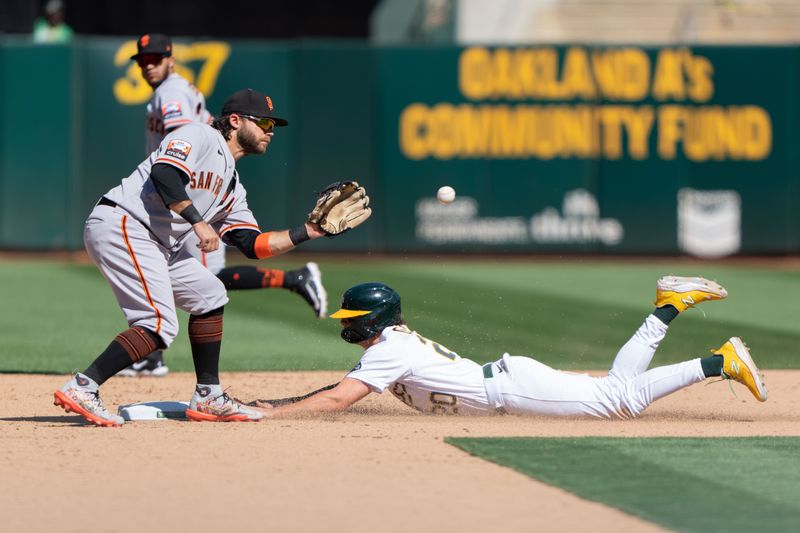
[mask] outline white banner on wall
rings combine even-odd
[[[698,257],[711,258],[727,256],[739,252],[741,245],[741,197],[736,190],[710,190],[704,191],[688,188],[683,188],[678,191],[678,243],[681,250]]]
[[[479,217],[479,205],[476,199],[471,197],[459,197],[450,205],[441,205],[435,198],[422,198],[416,204],[416,238],[423,242],[436,245],[453,244],[525,244],[534,243],[546,245],[559,244],[579,244],[600,243],[607,246],[619,245],[624,236],[624,229],[617,219],[601,218],[597,199],[592,193],[584,189],[576,189],[565,193],[561,212],[554,207],[547,207],[531,216]]]

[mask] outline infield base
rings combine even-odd
[[[166,401],[154,401],[150,402],[142,402],[120,406],[117,413],[126,421],[155,420],[178,419],[185,419],[188,406],[188,402]]]

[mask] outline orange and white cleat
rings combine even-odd
[[[99,387],[93,380],[80,373],[76,373],[62,388],[54,393],[54,405],[62,407],[67,413],[72,412],[79,414],[92,424],[105,427],[114,427],[124,425],[124,418],[113,414],[107,410],[99,396]]]
[[[722,374],[723,379],[728,379],[736,381],[746,386],[750,391],[759,401],[764,402],[767,400],[767,389],[758,369],[750,355],[748,348],[740,337],[732,337],[723,346],[716,350],[712,350],[712,353],[723,356],[724,360]]]
[[[194,421],[225,422],[239,422],[258,421],[263,417],[262,413],[247,407],[230,397],[219,389],[219,385],[202,385],[198,384],[186,413],[187,418]]]
[[[680,313],[691,307],[705,301],[720,300],[726,298],[728,294],[725,288],[716,282],[699,277],[662,276],[657,282],[657,286],[655,306],[660,307],[667,305],[673,305]]]

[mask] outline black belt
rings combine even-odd
[[[113,208],[117,207],[117,204],[104,196],[100,198],[101,199],[97,202],[97,206],[98,205],[108,206]]]

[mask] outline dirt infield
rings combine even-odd
[[[0,487],[0,513],[5,531],[111,531],[115,532],[212,530],[229,531],[386,531],[400,528],[410,531],[654,531],[660,528],[615,510],[583,500],[509,470],[470,456],[442,442],[445,436],[713,436],[800,435],[800,371],[766,371],[770,401],[758,404],[743,387],[735,386],[735,397],[725,383],[698,384],[656,403],[640,419],[629,422],[508,417],[435,417],[418,415],[389,395],[373,396],[347,413],[333,418],[242,424],[209,424],[174,421],[135,422],[113,429],[89,427],[52,405],[52,392],[66,380],[60,376],[0,375]],[[319,372],[313,373],[243,373],[222,375],[232,394],[241,398],[290,396],[336,381],[342,373]],[[188,400],[193,387],[193,374],[173,374],[161,379],[113,379],[102,390],[107,405],[152,400]]]

